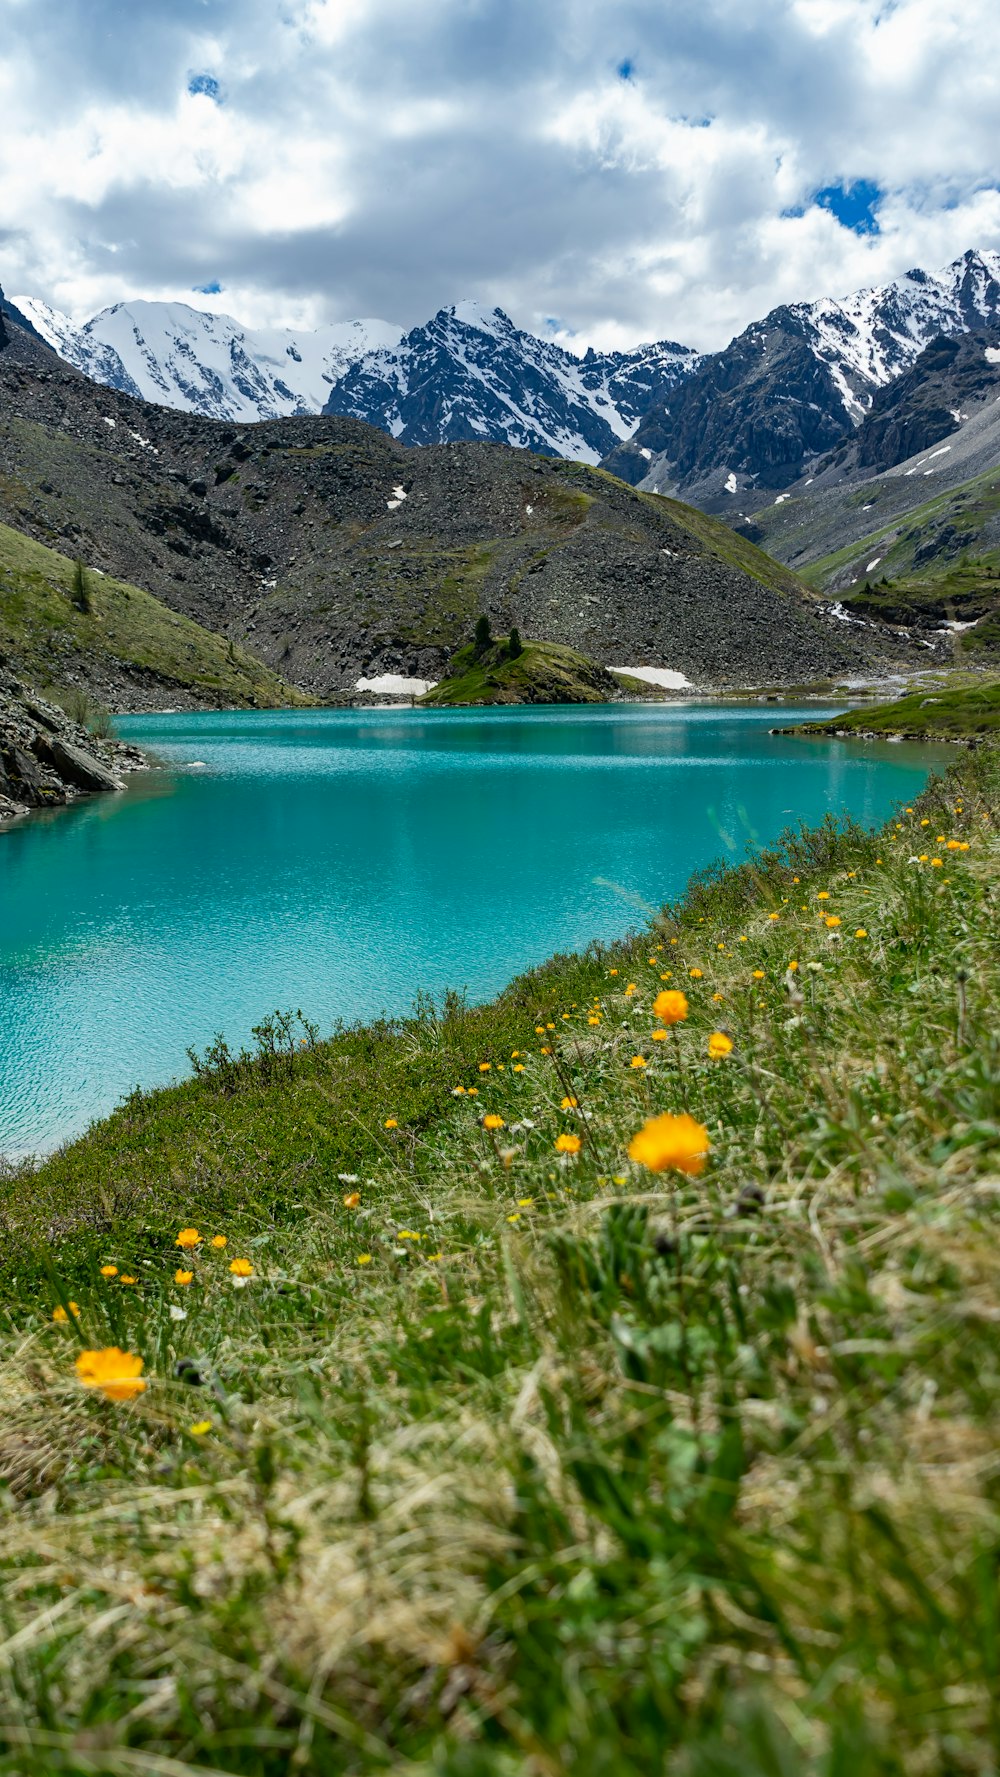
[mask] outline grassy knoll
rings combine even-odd
[[[6,655],[20,674],[42,688],[64,684],[67,670],[85,674],[93,668],[101,680],[118,674],[149,673],[194,693],[205,701],[238,706],[281,707],[311,701],[247,652],[171,609],[141,589],[85,569],[81,583],[78,569],[70,559],[0,523],[0,655]]]
[[[738,870],[707,876],[635,942],[555,960],[481,1009],[420,1007],[412,1022],[316,1039],[304,1026],[262,1027],[255,1059],[216,1053],[187,1085],[132,1100],[37,1173],[7,1180],[0,1275],[3,1304],[0,1770],[24,1776],[410,1772],[425,1777],[912,1777],[991,1777],[1000,1751],[1000,1513],[996,1435],[1000,1407],[1000,948],[997,944],[1000,758],[982,747],[878,835],[823,827]],[[684,1111],[709,1157],[701,1174],[628,1158],[629,1143],[650,1116]],[[120,1401],[76,1380],[78,1353],[115,1346],[144,1361],[147,1390]],[[666,1028],[656,995],[683,989],[688,1017]]]
[[[518,653],[511,655],[507,642],[497,640],[478,652],[472,643],[458,650],[450,663],[447,677],[421,699],[422,705],[450,707],[473,704],[578,703],[605,702],[619,694],[619,683],[609,672],[566,646],[536,641],[525,641]]]
[[[823,722],[803,725],[796,730],[803,734],[829,734],[839,732],[858,732],[914,738],[971,739],[1000,734],[1000,681],[983,679],[970,682],[956,676],[944,678],[941,684],[926,684],[919,689],[891,702],[858,709]]]

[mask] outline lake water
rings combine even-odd
[[[166,1083],[188,1072],[185,1050],[222,1032],[237,1045],[268,1010],[300,1007],[321,1026],[410,1010],[416,992],[461,988],[481,999],[551,952],[621,935],[681,889],[694,869],[774,839],[787,824],[845,812],[868,824],[880,823],[899,800],[911,799],[946,749],[774,737],[767,729],[796,715],[790,708],[667,705],[453,712],[394,710],[159,715],[121,721],[120,732],[168,761],[168,768],[136,777],[126,795],[91,800],[0,832],[0,1155],[45,1151],[111,1109],[135,1084]]]

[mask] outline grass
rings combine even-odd
[[[604,702],[615,694],[616,680],[577,652],[559,644],[525,640],[521,653],[511,659],[505,641],[497,641],[479,657],[471,643],[458,650],[449,665],[449,675],[419,701],[422,705],[451,707],[473,704]]]
[[[844,731],[926,738],[963,739],[980,738],[1000,733],[1000,681],[952,682],[945,676],[940,684],[929,684],[889,703],[859,709],[821,723],[803,725],[796,732],[822,734]]]
[[[83,568],[61,554],[0,523],[0,653],[8,657],[17,671],[40,687],[61,685],[68,671],[98,670],[103,674],[136,669],[193,692],[209,702],[241,706],[280,707],[311,702],[247,652],[168,608],[146,591]]]
[[[420,1005],[409,1023],[338,1032],[326,1043],[295,1019],[265,1021],[244,1057],[216,1048],[186,1085],[141,1096],[35,1172],[11,1173],[4,1193],[0,1579],[0,1770],[28,1777],[52,1773],[412,1773],[424,1777],[647,1777],[995,1777],[1000,1751],[1000,1501],[996,1441],[1000,1396],[1000,1067],[998,905],[1000,754],[973,750],[879,835],[827,824],[737,869],[707,874],[634,941],[554,960],[482,1008]],[[703,1174],[651,1171],[628,1158],[629,1140],[651,1114],[684,1110],[704,1126],[711,1151]],[[149,1387],[129,1404],[78,1385],[75,1354],[114,1345],[143,1357]],[[655,996],[665,987],[686,992],[689,1014],[656,1042]],[[710,1062],[706,1039],[728,1032],[733,1053]],[[232,1259],[247,1259],[255,1275],[235,1289]],[[204,1237],[193,1250],[175,1245],[187,1225]]]

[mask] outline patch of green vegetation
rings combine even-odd
[[[1000,681],[992,680],[966,684],[925,687],[889,703],[850,712],[821,723],[804,725],[795,731],[804,734],[828,734],[845,730],[920,738],[976,738],[1000,733]]]
[[[186,1084],[143,1096],[4,1191],[0,1579],[7,1656],[0,1673],[5,1759],[13,1775],[213,1771],[245,1777],[404,1771],[416,1777],[507,1777],[572,1770],[626,1777],[900,1777],[990,1772],[997,1731],[998,1521],[993,1457],[1000,1406],[1000,1040],[996,930],[1000,752],[982,747],[878,835],[826,823],[735,869],[708,873],[634,941],[552,961],[482,1008],[421,1005],[408,1023],[339,1032],[327,1043],[295,1018],[265,1020],[245,1057],[217,1045]],[[91,1353],[117,1347],[144,1364],[132,1400],[106,1398]],[[687,1016],[666,1026],[655,997],[684,987]],[[682,1112],[695,1127],[657,1126],[629,1153],[647,1119]]]
[[[643,492],[638,496],[643,500],[668,509],[670,517],[677,526],[691,534],[704,546],[730,566],[741,570],[772,591],[783,596],[801,597],[806,589],[798,576],[720,520],[666,496]]]
[[[450,663],[448,675],[419,701],[425,706],[451,706],[474,704],[572,703],[606,702],[615,693],[616,685],[611,675],[572,649],[556,644],[527,640],[518,643],[520,651],[512,654],[506,640],[479,647],[474,642],[458,650]]]
[[[994,469],[933,497],[922,504],[895,516],[863,537],[800,570],[802,579],[820,591],[843,578],[844,571],[855,565],[858,585],[870,574],[864,564],[877,553],[879,579],[938,582],[956,570],[956,555],[966,555],[966,566],[975,571],[978,562],[986,572],[1000,566],[1000,552],[981,540],[982,531],[1000,516],[1000,474]],[[914,556],[935,533],[940,534],[948,526],[955,532],[955,555],[930,556],[914,566]],[[875,490],[869,490],[863,504],[873,504]],[[890,497],[891,485],[886,483],[881,497]]]
[[[312,702],[243,649],[168,608],[150,594],[76,563],[6,526],[0,524],[0,651],[21,674],[41,688],[60,685],[67,670],[94,665],[104,669],[141,669],[194,692],[208,701],[241,706],[279,707]]]

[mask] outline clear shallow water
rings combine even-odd
[[[944,749],[773,738],[767,729],[797,713],[783,707],[600,707],[526,711],[220,713],[132,718],[119,724],[123,735],[157,752],[172,768],[138,776],[125,796],[97,798],[58,814],[35,817],[0,835],[0,1153],[43,1152],[109,1110],[134,1086],[168,1082],[187,1073],[186,1046],[203,1047],[219,1030],[238,1045],[268,1010],[300,1007],[326,1031],[333,1022],[409,1010],[416,992],[458,987],[481,999],[551,952],[619,936],[683,887],[691,872],[721,855],[738,856],[795,822],[846,812],[871,825],[917,791]]]

